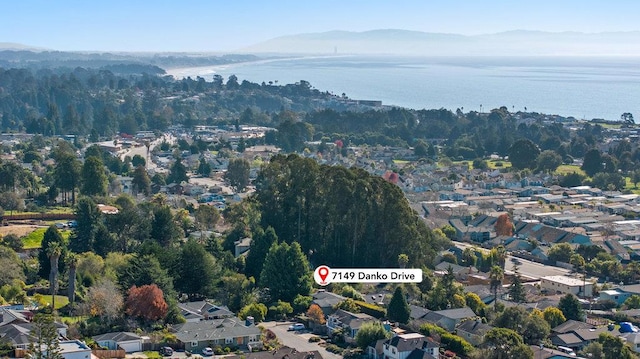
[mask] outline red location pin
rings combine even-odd
[[[325,284],[327,283],[326,280],[329,275],[330,269],[329,271],[329,267],[325,266],[321,266],[317,268],[317,272],[320,278],[321,279],[320,284]]]

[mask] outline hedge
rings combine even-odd
[[[377,305],[364,302],[365,301],[354,301],[357,306],[359,307],[361,312],[372,316],[379,319],[385,317],[386,313],[385,309]]]

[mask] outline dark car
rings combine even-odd
[[[158,351],[164,356],[169,356],[173,355],[173,349],[170,347],[163,347]]]

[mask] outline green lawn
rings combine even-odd
[[[24,249],[36,249],[41,247],[41,243],[47,228],[39,228],[22,238]],[[59,230],[62,236],[67,241],[70,236],[72,231],[68,230]]]
[[[66,296],[56,295],[55,298],[55,309],[59,309],[69,304],[69,300]],[[52,301],[52,296],[50,295],[41,295],[42,301],[45,304],[50,306]]]
[[[74,212],[73,208],[71,207],[67,207],[58,206],[54,207],[50,207],[45,209],[44,213],[57,214],[73,214]],[[27,211],[23,212],[15,212],[12,214],[41,214],[41,212],[32,212]]]
[[[575,165],[561,165],[556,169],[555,173],[559,175],[567,175],[575,172],[581,175],[586,176],[586,174],[579,166]]]
[[[410,161],[404,160],[397,160],[395,159],[393,160],[394,164],[406,164],[410,163]]]

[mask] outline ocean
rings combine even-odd
[[[587,119],[619,120],[622,113],[628,112],[640,116],[640,58],[622,57],[434,57],[429,58],[378,56],[318,56],[267,60],[220,66],[176,69],[168,70],[169,74],[179,78],[200,76],[210,81],[215,73],[227,78],[232,74],[237,76],[239,81],[246,80],[259,83],[272,81],[278,84],[294,83],[303,80],[309,81],[314,88],[340,95],[344,93],[351,99],[381,100],[384,105],[392,105],[416,109],[444,109],[485,112],[504,105],[511,111],[528,111]]]

